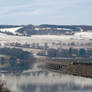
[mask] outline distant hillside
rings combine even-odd
[[[32,35],[59,35],[63,34],[68,35],[72,35],[76,32],[85,31],[92,31],[92,26],[84,25],[51,25],[47,24],[39,25],[33,25],[29,24],[31,25],[0,25],[0,31],[7,34],[7,31],[9,35],[10,34],[12,33],[12,36],[14,33],[14,35],[16,34],[19,35],[17,34],[29,36]],[[19,27],[21,28],[18,28]],[[10,29],[11,28],[13,29]],[[17,28],[19,29],[16,29]]]
[[[81,28],[86,31],[87,30],[92,30],[92,26],[86,25],[52,25],[44,24],[46,25],[41,25],[39,26],[45,27],[58,28],[66,28],[74,30],[78,30],[76,29]]]
[[[13,28],[22,26],[24,25],[0,25],[0,29],[5,28]]]
[[[80,25],[49,25],[47,24],[43,25],[36,26],[32,25],[27,25],[20,29],[16,31],[25,35],[49,35],[47,34],[52,35],[59,35],[63,34],[70,35],[74,34],[74,32],[86,31],[90,31],[88,30],[92,31],[92,26]]]

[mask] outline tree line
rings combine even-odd
[[[71,48],[67,49],[48,49],[47,52],[47,56],[50,57],[75,57],[73,56],[78,57],[91,57],[92,55],[92,50],[85,50],[84,48],[76,49]]]
[[[3,63],[7,63],[7,61],[10,65],[11,66],[7,67],[9,69],[18,71],[17,70],[17,69],[21,69],[20,70],[32,68],[34,62],[34,58],[31,52],[23,51],[22,49],[12,48],[0,48],[0,53],[1,55],[5,55],[9,56],[8,60],[7,57],[0,57],[0,62],[1,60],[0,64],[2,62]]]

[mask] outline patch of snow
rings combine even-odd
[[[33,35],[32,38],[41,39],[55,39],[53,40],[58,39],[70,39],[71,37],[72,36],[60,35],[61,36],[55,35]]]
[[[35,30],[39,31],[37,30],[48,30],[52,28],[47,27],[49,28],[37,28],[36,26]]]
[[[57,30],[65,30],[69,31],[73,29],[61,28],[57,28]]]
[[[16,27],[14,28],[8,28],[0,29],[1,32],[10,32],[14,34],[15,34],[17,33],[15,32],[21,28],[23,27]]]
[[[74,36],[78,38],[88,39],[92,39],[92,32],[78,32],[77,34],[76,32]]]
[[[35,30],[39,31],[40,29],[39,28],[35,28]]]

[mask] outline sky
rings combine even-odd
[[[0,0],[0,24],[32,24],[36,25],[45,24],[49,24],[66,25],[92,25],[92,0]]]

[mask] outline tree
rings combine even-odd
[[[6,60],[4,57],[1,57],[1,64],[4,64]]]
[[[79,50],[79,56],[86,56],[86,53],[85,48],[84,50],[83,48]]]
[[[57,55],[57,50],[55,49],[48,49],[47,54],[48,52],[48,57],[56,57],[57,56],[56,53]]]
[[[11,92],[6,88],[5,86],[4,88],[5,84],[1,82],[0,85],[0,92]]]
[[[30,44],[25,43],[23,46],[25,48],[30,48]]]
[[[48,48],[48,44],[46,42],[44,45],[45,50],[46,49]]]
[[[71,46],[75,46],[75,43],[73,42],[72,41]]]
[[[73,49],[71,48],[69,48],[69,56],[72,56],[73,52]]]
[[[10,63],[11,67],[15,67],[17,62],[16,63],[16,58],[15,57],[11,57],[10,59]]]

